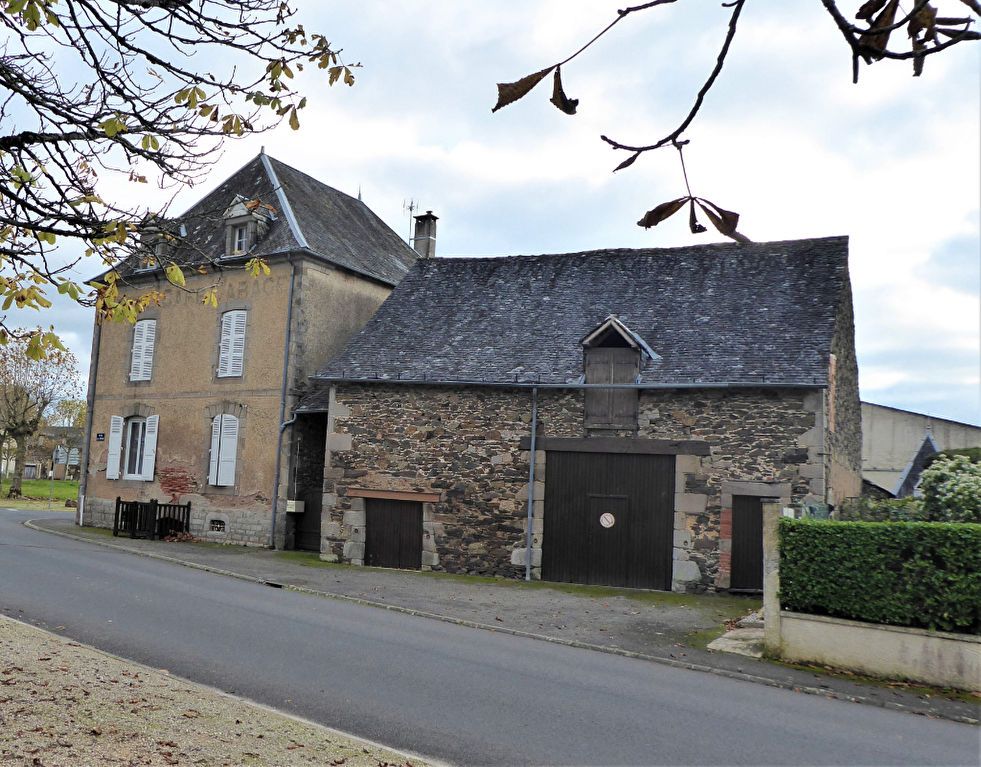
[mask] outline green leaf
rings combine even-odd
[[[165,275],[169,282],[179,287],[184,287],[186,281],[183,273],[180,267],[172,262],[165,268]]]

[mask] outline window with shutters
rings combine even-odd
[[[106,474],[107,479],[118,479],[152,481],[154,474],[159,416],[154,415],[148,417],[134,416],[126,419],[121,416],[112,416],[110,425]]]
[[[235,475],[239,426],[239,420],[236,416],[228,414],[221,414],[213,417],[209,469],[209,485],[220,487],[234,486],[235,482]]]
[[[153,358],[155,344],[156,324],[156,319],[144,319],[135,323],[133,334],[133,341],[131,353],[131,363],[129,377],[129,381],[150,381],[152,376]]]
[[[585,424],[587,428],[622,429],[636,429],[639,394],[638,389],[597,388],[585,390]],[[623,346],[584,348],[585,384],[632,384],[636,382],[640,367],[640,355],[639,350]]]
[[[244,363],[245,338],[247,322],[247,311],[243,310],[226,311],[221,318],[219,349],[219,359],[217,373],[217,377],[239,377],[243,375]]]

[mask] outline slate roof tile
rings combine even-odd
[[[819,386],[825,382],[837,305],[847,278],[847,237],[745,244],[731,243],[664,249],[617,249],[555,255],[420,259],[361,332],[353,337],[340,355],[326,363],[316,377],[325,380],[385,380],[570,383],[577,381],[583,372],[580,340],[613,313],[647,342],[662,359],[645,361],[639,382],[653,384],[781,383]],[[325,392],[312,392],[302,406],[306,409],[320,409]]]
[[[398,284],[415,259],[415,252],[363,202],[333,188],[294,168],[267,155],[259,155],[251,160],[184,213],[164,223],[165,227],[176,232],[183,223],[186,233],[182,239],[194,246],[168,254],[167,259],[183,264],[223,259],[225,251],[225,234],[223,214],[237,196],[271,205],[276,213],[266,233],[243,258],[268,257],[286,252],[304,250],[331,263],[390,285]],[[284,193],[299,232],[295,231],[279,198],[274,178]],[[133,262],[120,268],[125,275],[133,275],[137,271]],[[274,171],[272,178],[263,163],[264,157]]]

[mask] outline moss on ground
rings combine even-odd
[[[403,571],[419,577],[447,580],[476,585],[490,585],[506,588],[556,591],[586,598],[600,599],[620,597],[651,605],[679,606],[714,610],[720,621],[740,617],[762,606],[761,600],[750,597],[716,594],[682,594],[670,592],[641,590],[605,586],[539,581],[529,582],[498,577],[455,574],[430,571]],[[324,562],[316,553],[294,551],[276,552],[278,558],[308,567],[347,568],[348,564]]]
[[[819,675],[852,682],[862,685],[888,690],[894,690],[924,698],[938,697],[970,703],[981,706],[981,698],[979,694],[951,688],[943,688],[926,685],[920,683],[870,676],[822,665],[789,662],[768,658],[767,660],[775,665]]]

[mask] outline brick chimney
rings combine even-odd
[[[435,258],[436,230],[436,222],[439,218],[430,210],[424,214],[415,216],[415,229],[411,247],[418,253],[419,258]]]

